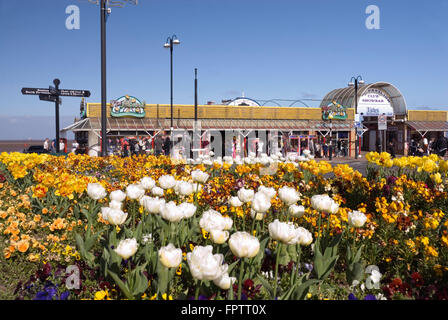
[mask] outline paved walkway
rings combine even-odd
[[[355,159],[353,155],[353,157],[333,157],[331,161],[327,158],[315,158],[316,161],[326,161],[332,164],[333,166],[339,164],[346,164],[350,165],[353,169],[357,170],[365,176],[366,174],[366,169],[368,161],[365,157],[365,155],[369,152],[361,152],[361,157],[357,159]]]

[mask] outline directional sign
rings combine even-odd
[[[64,89],[60,89],[60,96],[64,96],[81,97],[89,97],[90,95],[90,91],[86,90],[65,89]]]
[[[45,94],[49,95],[50,94],[50,90],[45,88],[22,88],[21,92],[25,95],[36,95]]]
[[[34,95],[47,94],[45,95],[55,94],[56,90],[56,89],[52,87],[47,89],[45,88],[22,88],[21,92],[25,95]],[[86,90],[64,89],[59,89],[59,95],[61,96],[82,97],[89,97],[90,95],[90,91]]]
[[[53,95],[40,94],[39,97],[40,100],[48,101],[52,102],[56,102],[57,100],[57,96]],[[62,102],[60,98],[59,99],[59,104],[62,104]]]
[[[58,90],[54,87],[53,86],[49,86],[49,90],[52,95],[56,95],[58,94]]]

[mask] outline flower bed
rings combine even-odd
[[[446,186],[447,162],[435,156],[391,159],[388,154],[368,153],[367,178],[347,165],[332,166],[327,162],[305,157],[284,159],[279,155],[256,157],[252,155],[240,161],[227,158],[214,160],[206,157],[186,163],[175,162],[166,157],[147,156],[94,158],[83,155],[61,157],[4,152],[0,156],[0,219],[2,274],[0,285],[4,286],[16,262],[26,263],[28,268],[17,274],[4,298],[11,299],[297,299],[447,299],[448,255],[448,224],[445,213],[448,209]]]

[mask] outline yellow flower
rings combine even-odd
[[[173,297],[170,295],[169,294],[168,299],[167,298],[167,294],[165,293],[163,294],[162,295],[163,300],[169,300],[173,300]]]
[[[97,291],[94,296],[94,300],[110,300],[108,291],[107,289],[105,290]]]
[[[435,184],[441,184],[442,182],[441,174],[438,172],[434,174],[431,174],[430,176],[432,180],[433,180]]]

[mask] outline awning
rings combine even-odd
[[[423,136],[428,132],[448,132],[448,122],[446,121],[407,121],[407,124],[417,131]]]
[[[333,121],[305,120],[259,120],[221,119],[200,119],[197,126],[203,130],[215,130],[219,131],[234,130],[268,130],[291,131],[323,131],[327,132],[331,131],[349,131],[355,128],[353,121]],[[137,118],[111,118],[107,117],[107,132],[145,132],[149,134],[150,131],[163,130],[169,130],[171,123],[171,119]],[[101,118],[85,118],[61,130],[62,132],[70,130],[74,132],[81,131],[101,131]],[[176,130],[193,130],[194,119],[173,119],[173,128]]]

